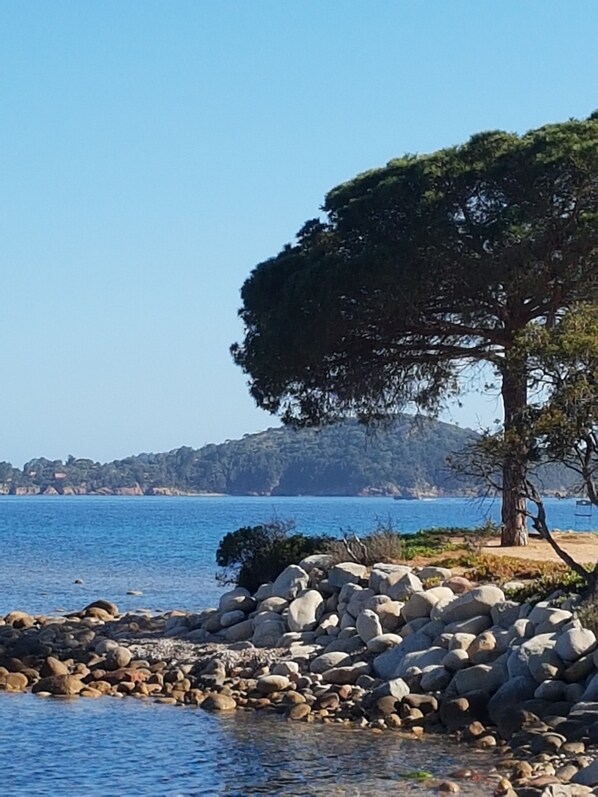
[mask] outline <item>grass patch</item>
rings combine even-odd
[[[363,565],[370,566],[378,562],[395,563],[412,561],[416,559],[434,559],[445,554],[470,551],[481,549],[489,537],[497,533],[496,527],[487,525],[481,528],[473,529],[458,527],[444,527],[421,530],[413,534],[403,534],[393,529],[391,523],[380,524],[372,533],[360,538],[353,534],[345,534],[344,539],[331,541],[327,547],[327,551],[337,563],[350,559]]]

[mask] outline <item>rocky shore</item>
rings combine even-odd
[[[375,733],[396,732],[422,737],[430,733],[452,733],[459,740],[496,753],[495,795],[557,797],[598,794],[598,645],[593,631],[583,627],[575,612],[580,599],[556,593],[534,606],[509,600],[498,586],[474,584],[444,568],[380,564],[370,568],[352,563],[333,564],[329,557],[315,555],[287,568],[272,584],[264,585],[253,595],[240,587],[223,594],[218,607],[196,614],[174,611],[158,615],[142,612],[121,615],[113,603],[101,599],[74,613],[52,618],[13,611],[0,620],[0,689],[13,692],[30,690],[41,697],[86,698],[131,696],[167,704],[198,706],[209,711],[252,710],[277,713],[292,721],[332,723],[366,728]],[[465,770],[437,786],[442,791],[457,793]]]

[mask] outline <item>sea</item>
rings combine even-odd
[[[487,777],[493,763],[489,753],[470,750],[444,738],[415,740],[393,733],[377,735],[368,731],[290,723],[281,718],[239,712],[221,718],[191,707],[164,706],[132,699],[72,700],[41,700],[29,694],[0,693],[0,794],[10,797],[117,796],[130,797],[250,797],[254,795],[323,796],[436,795],[438,779],[450,779],[453,772],[468,766],[473,777],[460,781],[461,794],[472,797],[491,794],[494,787]],[[500,518],[497,501],[457,498],[397,502],[390,498],[240,497],[0,497],[0,503],[0,616],[15,609],[48,614],[75,610],[100,597],[114,601],[121,611],[146,609],[155,612],[177,609],[196,611],[216,605],[223,588],[217,584],[215,554],[220,539],[229,531],[274,520],[293,521],[298,531],[308,534],[365,535],[381,524],[405,534],[432,527],[474,527]],[[546,509],[551,528],[589,531],[598,526],[590,511],[573,500],[548,499]],[[418,771],[428,772],[434,778],[412,777]]]

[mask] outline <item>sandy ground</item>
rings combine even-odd
[[[500,539],[493,540],[481,548],[482,553],[494,556],[508,556],[527,560],[544,561],[560,561],[557,555],[547,542],[532,535],[527,546],[523,547],[500,547]],[[553,536],[556,542],[579,563],[589,563],[594,564],[598,559],[598,532],[555,532]]]

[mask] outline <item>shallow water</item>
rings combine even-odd
[[[236,713],[231,716],[214,716],[198,709],[161,706],[133,699],[73,700],[40,699],[30,695],[0,694],[0,790],[8,797],[48,797],[67,795],[141,797],[244,797],[267,795],[286,797],[370,797],[390,795],[436,795],[438,780],[415,781],[401,775],[421,768],[444,780],[458,767],[468,765],[480,779],[460,782],[463,796],[481,797],[492,793],[492,781],[486,777],[493,759],[488,755],[442,741],[412,741],[390,733],[379,735],[363,730],[352,731],[328,726],[299,724],[254,713]]]
[[[437,794],[435,783],[410,780],[400,775],[419,768],[446,779],[456,767],[468,766],[482,773],[481,780],[460,782],[464,797],[484,797],[494,790],[485,778],[493,758],[443,740],[408,741],[394,734],[285,722],[282,718],[238,712],[232,716],[214,716],[197,709],[162,706],[131,699],[49,700],[0,692],[0,795],[8,797],[107,797],[163,797],[280,795],[303,797],[419,795]],[[30,498],[0,497],[0,615],[17,608],[39,613],[77,609],[100,596],[115,601],[122,611],[146,607],[152,610],[179,608],[194,610],[216,604],[221,591],[215,581],[215,552],[222,535],[241,526],[258,524],[274,518],[296,520],[299,532],[339,534],[347,529],[365,535],[381,520],[406,533],[432,526],[477,526],[488,517],[498,519],[498,505],[463,499],[400,502],[381,498]],[[577,528],[574,501],[548,502],[550,523],[561,528]],[[144,591],[140,598],[126,594],[130,588]]]
[[[381,521],[404,533],[435,526],[477,526],[487,518],[498,519],[499,504],[461,498],[426,501],[394,501],[390,498],[267,498],[223,497],[214,498],[120,497],[8,497],[0,497],[0,615],[16,608],[38,613],[77,609],[99,596],[115,601],[121,610],[148,608],[154,611],[176,608],[195,610],[215,605],[221,591],[215,580],[215,553],[220,539],[227,533],[245,525],[256,525],[274,518],[295,520],[298,532],[339,535],[347,530],[366,535]],[[548,501],[547,507],[550,523],[561,528],[587,527],[587,521],[575,517],[575,501]],[[126,594],[130,589],[143,591],[141,598]]]

